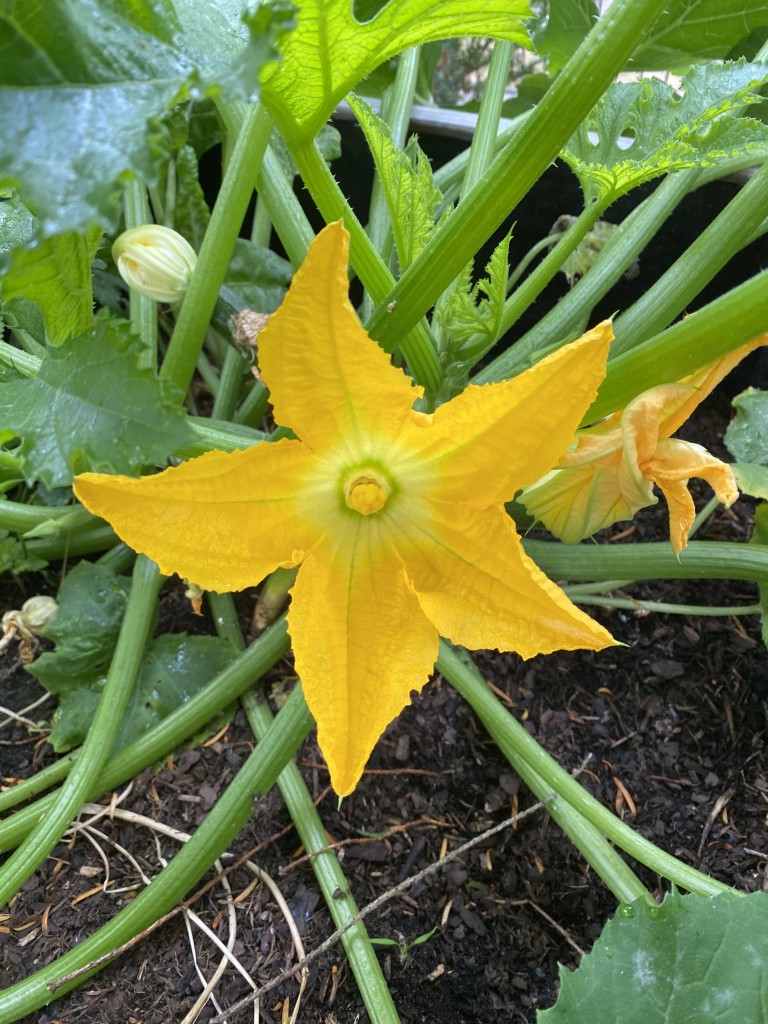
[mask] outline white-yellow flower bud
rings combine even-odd
[[[164,226],[151,224],[129,229],[121,234],[114,243],[112,253],[119,272],[125,282],[142,294],[158,302],[175,303],[183,298],[196,263],[197,256],[190,244],[177,232]]]

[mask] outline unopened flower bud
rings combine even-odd
[[[30,631],[34,634],[40,633],[48,623],[56,617],[58,612],[58,604],[53,597],[40,595],[31,598],[24,602],[21,612]]]
[[[174,303],[180,301],[185,295],[197,258],[195,251],[182,236],[170,228],[153,224],[136,227],[123,232],[114,243],[112,253],[120,275],[128,285],[144,295],[159,302]]]

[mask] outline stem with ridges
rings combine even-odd
[[[428,245],[403,275],[395,288],[383,299],[369,325],[370,333],[387,349],[391,349],[425,313],[527,193],[586,116],[626,62],[643,34],[650,28],[664,7],[664,0],[618,0],[602,15],[566,66],[496,160],[455,211],[434,234]],[[395,300],[397,304],[389,315],[386,308]]]
[[[702,896],[712,896],[732,889],[694,869],[658,848],[606,809],[548,754],[515,718],[499,703],[476,668],[469,666],[442,640],[436,667],[470,705],[503,752],[511,748],[550,788],[608,839],[631,856],[681,887]]]
[[[0,906],[4,905],[34,872],[59,841],[102,775],[103,766],[112,747],[122,718],[139,672],[146,642],[153,626],[157,595],[162,581],[155,564],[141,557],[135,569],[128,603],[114,654],[97,709],[78,757],[52,808],[0,870]]]
[[[139,367],[157,369],[157,342],[158,338],[157,305],[153,300],[130,287],[129,294],[130,320],[132,332],[140,337],[144,346],[139,356]],[[123,204],[125,224],[128,229],[150,224],[152,220],[145,185],[140,179],[133,178],[125,184]]]
[[[252,753],[192,837],[144,890],[109,922],[55,961],[30,977],[6,989],[0,996],[0,1024],[9,1024],[49,1003],[55,994],[60,995],[88,979],[99,967],[60,987],[55,986],[64,976],[86,966],[142,932],[178,904],[226,849],[253,812],[254,795],[268,793],[279,773],[301,744],[314,723],[304,701],[301,687],[296,687],[264,739]]]
[[[271,120],[266,112],[258,105],[248,109],[224,177],[200,251],[195,269],[191,279],[161,371],[161,377],[185,392],[189,386],[204,339],[254,187],[271,131]]]
[[[190,699],[144,734],[109,759],[104,766],[98,781],[86,795],[85,800],[98,799],[106,792],[122,784],[152,764],[163,759],[168,753],[195,733],[251,686],[289,650],[286,622],[282,619],[269,628],[244,652]],[[43,815],[48,814],[58,795],[53,793],[18,811],[10,818],[0,823],[0,853],[17,845]]]

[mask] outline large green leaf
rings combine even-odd
[[[45,628],[44,635],[55,643],[55,649],[39,656],[28,669],[46,688],[61,697],[50,741],[59,753],[82,742],[90,724],[103,688],[120,629],[130,587],[129,580],[98,564],[82,562],[64,578],[58,595],[59,609],[57,617]],[[115,745],[117,750],[134,739],[191,698],[232,660],[236,653],[228,643],[216,637],[166,634],[151,640],[147,647],[137,684],[122,720]]]
[[[164,465],[170,453],[190,443],[194,435],[178,402],[151,370],[138,367],[139,344],[129,333],[127,325],[100,318],[93,329],[71,340],[65,347],[49,350],[35,377],[0,384],[0,421],[22,439],[21,449],[27,481],[41,480],[48,487],[70,485],[74,474],[88,469],[118,473],[135,472],[148,465]]]
[[[278,2],[250,16],[248,26],[241,22],[242,5],[238,0],[198,3],[193,0],[51,0],[3,0],[0,7],[0,186],[13,185],[39,220],[43,237],[94,225],[115,226],[118,194],[125,178],[136,174],[151,184],[156,180],[158,160],[163,156],[163,135],[158,123],[171,104],[190,95],[201,96],[211,89],[224,89],[228,94],[248,98],[258,90],[258,72],[263,62],[274,56],[273,38],[285,25],[290,12]]]
[[[54,345],[59,345],[72,336],[86,331],[93,323],[93,298],[91,263],[98,248],[101,232],[98,227],[84,234],[69,232],[48,237],[34,247],[17,249],[14,253],[11,266],[0,281],[0,290],[4,299],[23,298],[37,303],[43,314],[47,338]]]
[[[739,61],[724,64],[694,67],[682,80],[682,93],[657,79],[614,84],[606,92],[590,116],[579,128],[561,154],[579,177],[587,200],[598,200],[606,205],[634,187],[659,175],[689,167],[709,167],[743,154],[752,154],[757,162],[768,154],[768,126],[754,119],[735,116],[745,105],[762,101],[757,89],[768,77],[767,66]]]
[[[744,897],[732,892],[706,899],[692,895],[668,894],[660,906],[652,906],[645,900],[620,908],[615,918],[608,923],[595,946],[575,972],[560,971],[561,990],[555,1007],[537,1014],[539,1024],[596,1024],[609,1021],[613,1024],[750,1024],[765,1021],[768,1004],[768,930],[765,925],[768,908],[768,894],[757,892]]]
[[[407,48],[430,41],[472,35],[510,39],[523,45],[531,45],[523,22],[531,15],[527,0],[445,0],[438,4],[425,0],[388,0],[364,23],[355,18],[350,0],[298,0],[297,27],[279,43],[283,61],[267,65],[261,72],[262,98],[286,137],[305,141],[315,136],[340,100],[365,77],[381,64]]]
[[[664,70],[684,67],[691,63],[724,58],[753,31],[768,27],[768,6],[764,0],[672,0],[631,58],[630,65],[633,69]]]

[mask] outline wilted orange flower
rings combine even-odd
[[[567,543],[575,543],[618,521],[631,519],[640,509],[657,503],[654,486],[662,491],[669,508],[670,539],[676,554],[685,548],[695,516],[695,505],[686,485],[693,476],[706,479],[723,505],[730,506],[739,495],[732,469],[699,445],[671,437],[724,376],[752,350],[768,341],[767,334],[705,366],[677,383],[656,386],[642,393],[625,407],[594,426],[578,432],[575,444],[560,460],[555,468],[518,497],[529,513],[541,521],[554,535]]]

